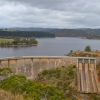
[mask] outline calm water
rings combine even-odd
[[[55,37],[57,38],[37,38],[37,39],[39,43],[39,45],[38,46],[26,47],[14,47],[4,48],[0,48],[0,57],[7,57],[18,56],[16,57],[25,56],[64,56],[64,54],[69,53],[71,49],[72,50],[74,51],[77,50],[84,50],[85,46],[90,45],[93,51],[94,50],[100,50],[100,40],[91,40],[76,38],[61,38]]]

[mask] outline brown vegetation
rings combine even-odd
[[[15,95],[8,91],[2,90],[0,88],[0,100],[27,100],[25,99],[24,99],[22,95],[18,94]],[[28,100],[30,100],[29,98]]]
[[[69,53],[66,55],[68,56],[81,57],[100,57],[100,51],[96,51],[98,50],[89,52],[83,51],[77,51]]]

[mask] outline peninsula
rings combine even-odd
[[[3,38],[5,37],[1,38],[0,39],[0,47],[7,47],[20,46],[37,46],[38,42],[35,38],[22,38],[16,37],[18,38],[12,37],[14,38],[10,37]]]
[[[91,50],[91,47],[89,45],[85,47],[84,51],[80,51],[80,50],[75,51],[71,50],[70,53],[69,53],[65,56],[78,57],[100,57],[100,51],[98,50]]]

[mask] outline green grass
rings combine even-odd
[[[6,39],[0,38],[0,43],[3,43],[1,42],[5,43],[10,42],[10,43],[15,39]]]

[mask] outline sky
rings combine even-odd
[[[8,27],[6,28],[13,27],[34,27],[51,28],[100,28],[100,0],[0,0],[0,27]]]

